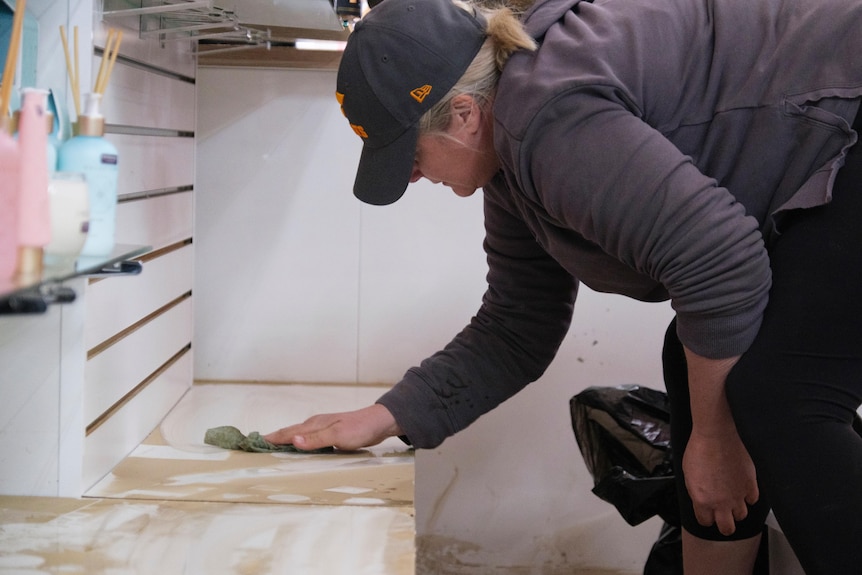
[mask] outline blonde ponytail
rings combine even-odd
[[[535,50],[537,46],[534,40],[524,29],[516,11],[531,4],[534,0],[513,0],[513,5],[502,5],[490,6],[486,3],[473,5],[461,0],[453,0],[454,4],[470,12],[476,11],[482,14],[487,22],[486,29],[487,38],[479,52],[461,78],[442,100],[424,114],[419,123],[420,133],[436,133],[445,131],[451,119],[451,99],[458,95],[465,94],[473,96],[482,106],[491,103],[502,70],[511,55],[519,50]]]
[[[518,50],[534,50],[536,46],[535,42],[524,29],[521,22],[515,12],[508,6],[490,9],[479,9],[484,13],[487,23],[486,33],[491,41],[493,48],[496,65],[501,71],[510,56]]]

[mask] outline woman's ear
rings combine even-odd
[[[455,131],[464,129],[472,133],[479,129],[481,123],[482,111],[476,100],[473,96],[466,94],[459,94],[452,99],[450,103],[452,112],[452,127]]]

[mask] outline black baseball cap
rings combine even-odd
[[[418,122],[422,115],[442,99],[462,76],[481,48],[486,36],[483,18],[456,6],[449,0],[384,0],[357,23],[347,42],[338,71],[336,94],[343,111],[353,129],[364,141],[354,186],[354,195],[365,203],[387,206],[399,199],[405,191],[412,173],[418,135]]]

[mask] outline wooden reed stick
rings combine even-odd
[[[73,98],[76,109],[76,114],[79,114],[80,106],[80,74],[79,61],[80,63],[79,54],[79,40],[78,27],[74,26],[74,52],[75,74],[75,84],[73,94]]]
[[[118,30],[109,29],[105,47],[96,82],[94,88],[94,92],[103,95],[106,89],[119,51],[123,33]]]
[[[114,38],[116,32],[112,29],[109,29],[101,61],[93,90],[96,93],[101,93],[101,88],[103,83],[103,79],[106,72]]]
[[[75,108],[76,116],[80,116],[80,95],[78,73],[79,75],[77,53],[77,34],[78,30],[77,25],[74,29],[75,39],[75,55],[74,66],[72,61],[64,26],[60,25],[60,32],[63,45],[67,68],[73,100]]]
[[[116,61],[122,39],[123,31],[118,31],[115,37],[114,49],[112,54],[110,55],[109,62],[99,93],[104,94],[106,89]]]
[[[69,80],[71,85],[74,86],[74,80],[75,68],[72,63],[68,42],[64,26],[60,24],[59,29],[62,42]]]
[[[2,89],[0,89],[0,117],[5,117],[8,113],[11,96],[12,85],[14,81],[20,47],[23,24],[24,14],[26,6],[26,0],[18,0],[13,18],[13,27],[6,61],[2,78]]]

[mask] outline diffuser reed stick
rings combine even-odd
[[[109,29],[104,52],[94,88],[94,92],[103,95],[107,87],[119,50],[122,39],[122,31]]]
[[[77,26],[74,27],[75,57],[73,62],[71,57],[67,38],[64,27],[60,25],[60,32],[63,45],[65,58],[76,115],[80,115],[80,91],[79,78],[78,55],[78,30]]]
[[[79,61],[80,63],[79,54],[79,40],[78,27],[74,26],[74,52],[75,74],[75,92],[72,96],[76,103],[76,118],[77,116],[77,111],[80,107],[80,74]]]
[[[112,73],[119,50],[122,39],[123,33],[122,31],[118,31],[115,40],[115,45],[114,50],[110,57],[109,63],[109,67],[107,69],[102,88],[100,93],[104,94],[104,92],[107,88],[108,81]]]
[[[106,89],[119,51],[123,32],[109,28],[102,59],[94,86],[93,92],[103,95]],[[69,79],[71,87],[76,116],[81,116],[80,79],[80,74],[78,52],[78,27],[74,26],[74,60],[69,49],[68,41],[64,27],[60,25],[60,31]]]
[[[18,0],[13,18],[13,27],[5,65],[2,77],[2,87],[0,87],[0,117],[7,117],[10,103],[12,87],[14,81],[22,35],[24,14],[26,6],[26,0]]]

